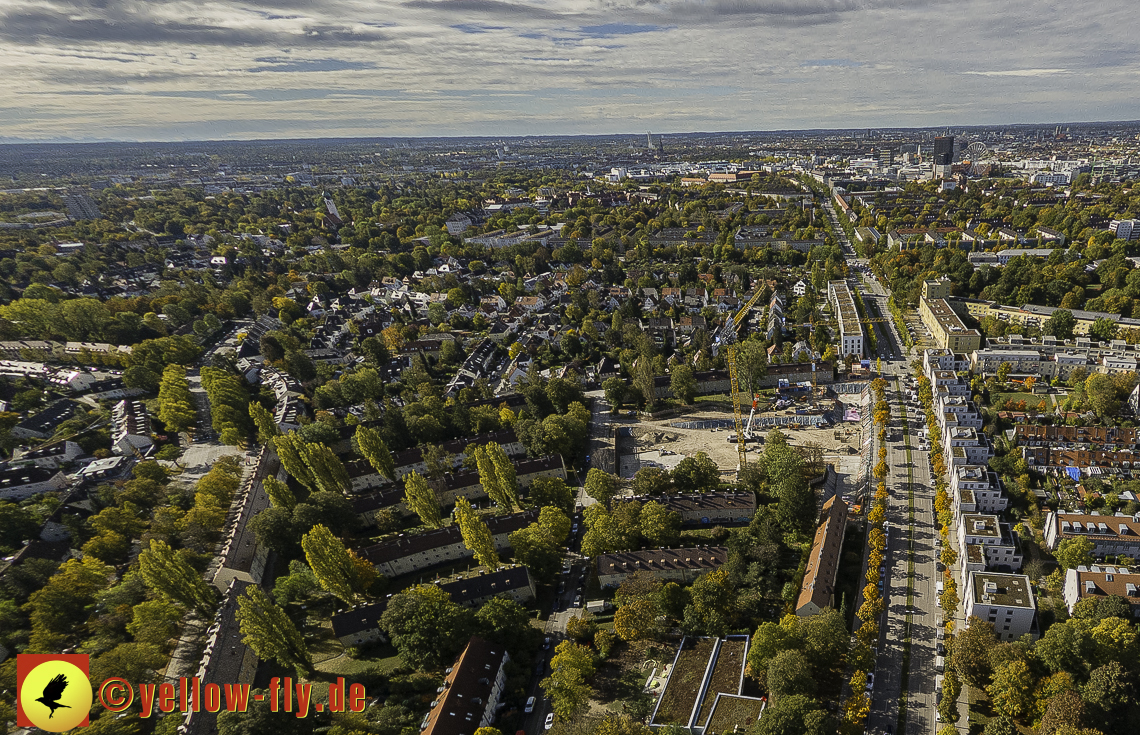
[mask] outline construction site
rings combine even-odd
[[[821,448],[824,462],[833,466],[844,487],[851,487],[860,473],[860,451],[864,437],[862,417],[863,383],[850,383],[815,389],[815,395],[802,394],[798,400],[771,396],[759,397],[742,421],[745,456],[749,458],[764,451],[764,439],[771,430],[779,428],[792,446]],[[728,396],[699,401],[696,409],[683,415],[653,420],[642,418],[637,425],[624,427],[618,438],[618,474],[624,478],[632,478],[643,466],[671,470],[684,458],[704,452],[716,463],[726,481],[734,480],[740,459],[733,409]]]

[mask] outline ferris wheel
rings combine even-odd
[[[987,152],[987,147],[982,141],[976,141],[969,144],[966,149],[965,152],[969,160],[974,161],[979,159]]]

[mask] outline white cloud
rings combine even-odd
[[[184,139],[199,137],[260,137],[618,132],[651,128],[664,131],[977,124],[1044,120],[1140,118],[1136,81],[1140,52],[1134,42],[1132,1],[1104,0],[1091,11],[1035,0],[936,2],[932,0],[494,0],[328,0],[248,0],[244,3],[123,0],[0,0],[0,137]]]

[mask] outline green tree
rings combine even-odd
[[[564,544],[569,535],[572,527],[572,521],[559,509],[548,506],[541,509],[538,521],[538,525],[542,527],[557,544]]]
[[[351,551],[323,525],[317,525],[302,538],[301,543],[309,566],[321,587],[350,606],[361,600],[376,579],[377,574],[374,566]]]
[[[601,504],[608,506],[610,499],[616,495],[618,490],[618,482],[615,477],[597,468],[589,468],[584,484],[585,493]]]
[[[75,635],[89,616],[89,607],[95,603],[96,595],[109,587],[113,577],[113,568],[93,556],[82,559],[70,559],[62,564],[54,575],[39,589],[31,593],[24,610],[28,613],[32,631],[25,653],[50,653],[63,649],[71,636]]]
[[[653,546],[662,547],[672,547],[680,540],[681,520],[680,513],[670,510],[663,505],[655,501],[649,501],[642,507],[640,518],[641,535]]]
[[[993,625],[972,615],[967,622],[967,627],[955,637],[951,660],[959,677],[974,687],[985,688],[990,682],[992,671],[989,653],[998,644]]]
[[[836,732],[836,727],[820,703],[810,697],[792,694],[778,697],[768,706],[760,720],[750,731],[751,735],[822,735]]]
[[[1054,555],[1059,565],[1065,569],[1074,569],[1080,566],[1088,566],[1093,564],[1093,554],[1094,544],[1090,539],[1083,537],[1065,538],[1059,543]]]
[[[454,512],[454,518],[460,529],[465,546],[474,553],[477,562],[489,571],[496,571],[501,565],[495,545],[494,539],[487,525],[464,498],[459,498],[456,502]]]
[[[273,507],[282,509],[286,511],[292,511],[297,502],[295,495],[285,482],[279,480],[275,477],[271,476],[267,476],[263,481],[263,486]]]
[[[687,405],[691,405],[695,399],[697,391],[697,384],[692,369],[687,365],[678,365],[672,369],[670,381],[670,387],[673,394],[676,399]]]
[[[1095,337],[1100,340],[1106,342],[1113,340],[1116,336],[1118,331],[1118,324],[1111,319],[1105,318],[1097,318],[1089,329],[1089,335]]]
[[[690,604],[685,608],[683,627],[688,633],[706,635],[724,635],[733,625],[736,618],[736,587],[731,583],[728,570],[723,568],[702,575],[692,586],[690,592]]]
[[[656,467],[642,467],[636,472],[631,485],[631,490],[634,495],[641,496],[653,496],[676,492],[678,488],[674,486],[672,476],[669,471]]]
[[[1072,338],[1074,330],[1076,326],[1076,320],[1071,311],[1064,309],[1058,309],[1047,319],[1043,326],[1043,333],[1052,335],[1062,340],[1068,340]]]
[[[767,672],[767,682],[768,688],[778,699],[783,695],[814,695],[816,688],[816,683],[807,660],[800,651],[792,649],[779,652],[768,664]]]
[[[589,682],[595,674],[595,665],[593,653],[588,648],[569,641],[559,643],[551,660],[552,675],[541,681],[540,685],[551,702],[552,708],[559,721],[573,721],[582,714],[589,702],[591,688]]]
[[[996,710],[1012,718],[1019,718],[1028,713],[1032,706],[1032,692],[1034,680],[1025,661],[1018,659],[1003,664],[994,670],[992,682],[986,690]]]
[[[483,604],[475,614],[475,621],[481,635],[492,642],[507,647],[514,658],[520,650],[533,646],[538,631],[530,625],[532,614],[517,601],[504,596],[497,596]]]
[[[273,413],[256,401],[251,401],[249,405],[249,413],[258,431],[259,441],[264,445],[268,445],[276,437],[280,435],[280,429],[274,417]]]
[[[471,611],[456,604],[446,592],[435,585],[418,585],[404,592],[392,596],[381,618],[380,627],[385,630],[404,663],[412,668],[438,669],[450,663],[466,644],[474,628],[474,617]]]
[[[360,454],[364,456],[375,470],[382,476],[392,481],[396,480],[394,460],[391,453],[380,432],[361,424],[355,432],[354,439]]]
[[[512,512],[518,507],[518,484],[515,466],[505,451],[499,444],[492,442],[485,445],[484,449],[493,467],[497,479],[496,488],[498,496],[491,496],[503,513]]]
[[[15,549],[22,545],[24,541],[38,536],[41,525],[29,511],[12,502],[0,501],[0,549]]]
[[[568,516],[573,514],[575,506],[575,494],[562,478],[552,477],[540,477],[534,479],[528,487],[528,499],[531,505],[539,508],[548,506],[557,508]]]
[[[282,465],[288,474],[308,489],[313,490],[317,489],[317,483],[314,473],[305,460],[303,452],[304,441],[296,431],[274,437],[273,443]]]
[[[1008,362],[1004,361],[998,365],[997,378],[999,382],[1003,383],[1007,382],[1009,375],[1012,370],[1012,364]]]
[[[622,408],[627,390],[625,382],[620,377],[611,377],[603,382],[602,387],[606,401],[610,404],[611,413],[615,414]]]
[[[190,609],[196,610],[203,619],[212,619],[217,597],[215,590],[203,580],[201,576],[189,563],[184,555],[177,553],[167,544],[160,540],[152,539],[149,547],[139,555],[139,570],[148,587],[153,591]]]
[[[1112,377],[1101,373],[1093,373],[1087,378],[1084,386],[1086,398],[1090,407],[1101,418],[1109,416],[1114,416],[1118,413],[1120,405],[1118,398],[1117,389]]]
[[[423,478],[417,472],[413,471],[404,477],[405,491],[405,501],[409,509],[416,513],[422,522],[426,525],[433,528],[439,528],[442,523],[442,519],[439,501],[434,491]]]
[[[301,634],[282,608],[275,604],[258,585],[249,585],[244,596],[238,597],[239,609],[236,614],[244,642],[251,647],[260,658],[274,660],[283,666],[295,669],[305,675],[311,675],[313,671],[312,660],[307,646]]]
[[[163,371],[159,386],[158,403],[158,417],[166,426],[169,431],[176,432],[184,431],[194,425],[197,418],[197,414],[187,380],[185,368],[179,365],[167,365]]]
[[[547,530],[538,524],[533,524],[512,533],[508,536],[514,560],[528,567],[532,575],[537,579],[544,582],[552,581],[560,569],[563,555],[563,547],[554,541]]]
[[[718,467],[705,452],[698,452],[695,456],[682,459],[671,473],[673,482],[679,491],[687,493],[704,492],[717,489],[720,479],[720,472]]]
[[[177,636],[183,616],[182,610],[161,600],[149,600],[137,604],[132,611],[132,620],[127,626],[127,631],[140,643],[152,645],[163,650],[169,641]]]

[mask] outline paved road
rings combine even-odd
[[[877,356],[882,358],[884,376],[890,383],[886,394],[892,408],[891,436],[898,437],[887,443],[888,487],[890,492],[887,519],[891,526],[884,562],[888,570],[884,588],[887,610],[878,648],[871,712],[867,722],[867,733],[898,732],[903,680],[906,676],[906,735],[934,734],[937,730],[935,685],[937,673],[935,665],[938,619],[936,544],[933,510],[933,487],[928,452],[917,450],[916,434],[926,423],[915,403],[908,407],[905,401],[905,381],[911,374],[910,361],[918,354],[907,349],[892,320],[873,323],[878,343]],[[888,291],[876,280],[857,271],[867,263],[848,251],[848,262],[866,302],[875,302],[882,317],[889,320]],[[909,630],[909,660],[904,661]]]

